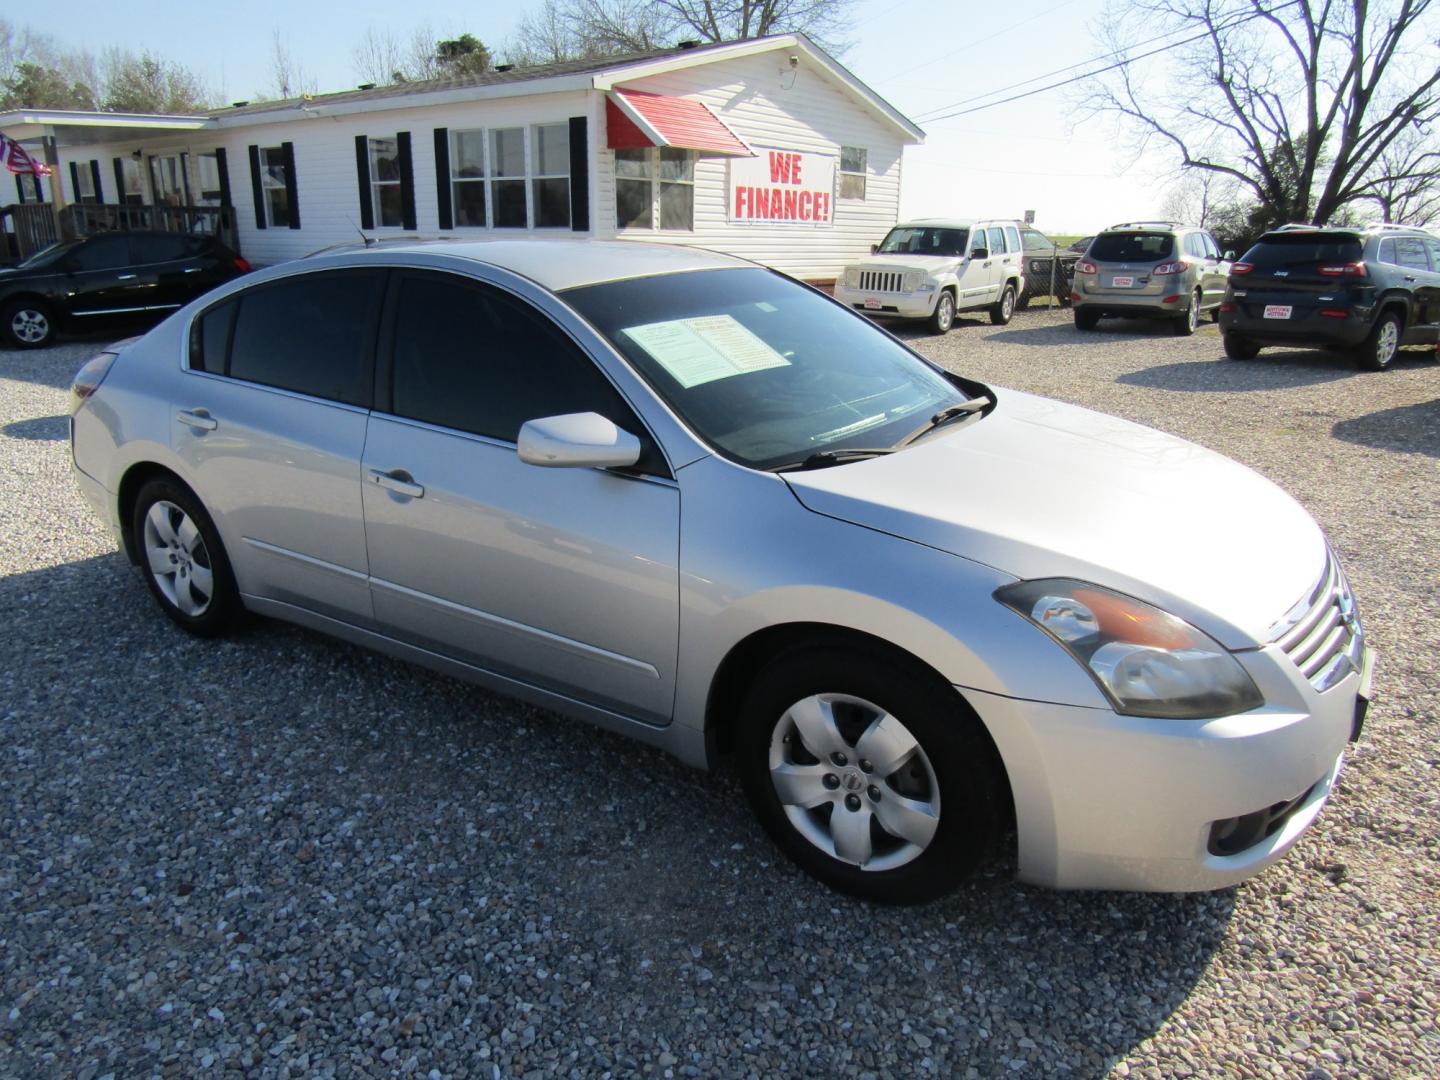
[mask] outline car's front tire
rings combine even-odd
[[[10,302],[0,309],[0,331],[7,343],[20,348],[39,348],[51,343],[55,335],[55,318],[46,305],[37,301],[23,299]]]
[[[943,290],[937,300],[936,307],[929,320],[929,327],[932,333],[939,335],[945,334],[953,327],[956,313],[956,303],[954,294],[947,290]]]
[[[954,690],[922,666],[846,645],[799,647],[781,655],[761,672],[742,702],[738,747],[741,778],[753,809],[771,838],[797,864],[830,887],[867,900],[900,904],[925,902],[949,892],[973,872],[991,850],[1003,824],[1001,766],[986,732]]]
[[[1016,303],[1016,293],[1013,285],[1007,284],[1004,289],[1000,301],[990,309],[989,313],[992,324],[997,325],[1005,325],[1010,322],[1014,312]]]
[[[149,481],[140,491],[133,508],[132,534],[145,582],[168,617],[188,632],[203,637],[220,636],[232,628],[243,608],[231,568],[215,526],[199,500],[186,487],[170,479],[161,478]]]
[[[1400,319],[1392,310],[1381,314],[1370,334],[1359,348],[1357,355],[1357,361],[1360,368],[1372,371],[1382,371],[1390,367],[1398,351],[1402,330]]]

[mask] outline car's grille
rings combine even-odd
[[[869,292],[890,292],[897,293],[902,292],[902,274],[897,272],[866,271],[862,270],[860,274],[860,289]]]
[[[1332,554],[1328,554],[1325,570],[1315,587],[1272,630],[1272,639],[1297,666],[1313,687],[1321,691],[1329,689],[1352,672],[1360,670],[1363,648],[1363,633],[1352,594],[1339,563]]]

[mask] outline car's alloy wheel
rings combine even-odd
[[[1013,315],[1015,307],[1015,291],[1013,286],[1006,285],[999,303],[990,309],[991,324],[1004,325],[1008,324]]]
[[[931,331],[937,334],[945,334],[953,327],[956,311],[956,302],[953,294],[947,290],[941,292],[930,321]]]
[[[23,348],[33,348],[42,346],[50,340],[54,332],[53,322],[45,309],[36,304],[21,302],[6,307],[3,317],[4,330],[11,342]]]
[[[1401,334],[1401,327],[1398,317],[1389,311],[1382,315],[1366,341],[1361,347],[1359,362],[1363,369],[1375,371],[1385,370],[1391,365],[1398,350]]]
[[[1191,336],[1196,332],[1199,323],[1201,300],[1201,294],[1197,289],[1190,298],[1190,304],[1186,312],[1176,317],[1173,323],[1175,334],[1181,336]]]
[[[877,653],[845,642],[833,642],[784,652],[760,673],[742,703],[737,747],[741,776],[749,801],[772,839],[800,866],[831,887],[867,899],[892,903],[920,903],[948,892],[973,871],[990,850],[1000,830],[1003,770],[983,726],[953,689],[931,671],[902,656]]]
[[[240,603],[231,568],[213,524],[192,493],[172,481],[158,478],[144,486],[136,502],[132,522],[134,540],[144,578],[166,614],[181,627],[200,636],[214,636],[227,630],[240,610]]]

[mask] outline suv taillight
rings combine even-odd
[[[1074,272],[1078,274],[1094,274],[1098,273],[1098,267],[1093,263],[1087,260],[1082,259],[1075,264]]]
[[[1184,273],[1189,268],[1189,264],[1182,260],[1178,260],[1157,265],[1152,272],[1152,276],[1166,276]]]
[[[1250,274],[1254,269],[1253,264],[1239,262],[1232,264],[1229,273],[1233,276],[1242,276]]]
[[[1317,271],[1320,275],[1330,277],[1359,277],[1363,278],[1368,276],[1364,262],[1355,262],[1346,264],[1331,264],[1318,266]]]

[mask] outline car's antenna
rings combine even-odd
[[[357,224],[356,228],[366,248],[373,246],[377,243],[376,239],[366,235],[361,228]]]

